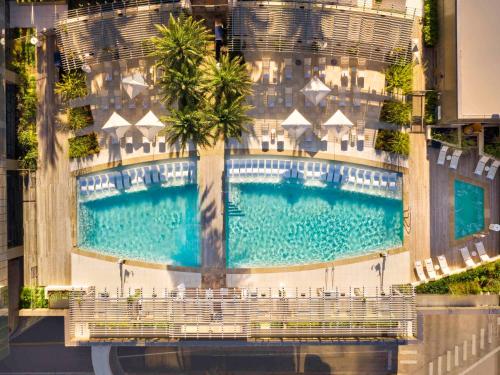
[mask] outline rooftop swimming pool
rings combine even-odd
[[[403,209],[400,188],[390,189],[386,186],[374,185],[373,175],[387,173],[381,170],[362,169],[359,180],[357,176],[359,168],[331,162],[306,162],[302,165],[295,161],[277,160],[247,160],[243,159],[229,164],[229,188],[226,205],[227,261],[229,267],[262,267],[296,265],[330,261],[402,246],[403,238]],[[256,164],[255,174],[253,168],[246,168]],[[349,182],[352,170],[354,178]],[[368,170],[371,178],[366,178]],[[280,169],[281,162],[285,169]]]
[[[455,199],[455,239],[459,239],[473,234],[484,229],[484,190],[482,187],[459,180],[455,179],[454,183]]]
[[[270,267],[324,262],[402,246],[403,238],[403,222],[400,174],[389,171],[326,161],[309,161],[298,159],[260,159],[227,160],[226,229],[227,267]],[[200,267],[200,230],[195,162],[188,160],[112,169],[104,172],[79,177],[78,226],[78,244],[80,248],[118,257],[181,266]]]
[[[199,223],[197,203],[198,191],[193,172],[193,164],[175,163],[123,169],[108,170],[104,173],[91,176],[84,176],[79,179],[80,193],[78,208],[78,247],[113,256],[175,265],[196,267],[200,265],[199,238]]]

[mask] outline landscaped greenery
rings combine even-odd
[[[64,104],[68,105],[70,100],[84,97],[88,94],[86,83],[85,73],[80,70],[75,71],[71,71],[64,74],[60,82],[56,82],[55,93],[59,95]],[[93,124],[93,120],[92,113],[89,106],[71,108],[68,106],[66,110],[68,122],[67,123],[69,129],[76,131],[84,128]]]
[[[436,124],[437,120],[438,95],[437,91],[428,91],[425,95],[425,117],[424,121],[426,125],[432,125]]]
[[[399,93],[404,95],[409,93],[412,91],[413,67],[413,63],[408,63],[403,60],[400,60],[388,67],[385,71],[385,83],[386,89],[388,93]]]
[[[474,269],[433,281],[420,285],[416,287],[416,292],[422,294],[452,294],[457,295],[478,294],[487,292],[496,294],[500,293],[500,260],[495,262],[480,266]]]
[[[409,156],[409,134],[398,131],[382,129],[377,131],[377,135],[375,145],[375,149],[379,150],[393,153],[405,156]]]
[[[435,46],[438,40],[439,36],[439,28],[437,6],[437,0],[424,0],[424,6],[423,33],[423,40],[426,47],[431,47]]]
[[[45,297],[45,289],[42,287],[23,287],[20,294],[20,309],[27,308],[48,308],[48,301]]]
[[[411,104],[398,101],[394,100],[384,101],[381,111],[380,116],[380,120],[386,122],[395,124],[401,126],[409,126],[411,119]]]
[[[484,153],[485,153],[494,157],[497,159],[500,159],[500,131],[499,127],[484,127]]]
[[[86,135],[78,136],[69,139],[69,154],[70,158],[77,158],[86,157],[94,154],[99,153],[100,149],[98,144],[97,137],[96,133],[92,133]]]
[[[157,63],[164,73],[160,81],[164,102],[168,105],[178,106],[164,120],[171,125],[166,129],[166,138],[169,144],[179,143],[183,151],[190,140],[195,146],[208,147],[219,139],[233,137],[239,138],[246,129],[245,125],[251,120],[245,114],[249,108],[244,102],[244,97],[251,93],[251,82],[245,66],[239,57],[232,58],[223,55],[219,62],[215,61],[209,52],[209,45],[212,37],[201,21],[197,21],[185,14],[176,19],[171,15],[168,26],[157,25],[160,36],[151,39],[155,49],[152,55],[157,59]]]
[[[35,47],[29,41],[34,32],[32,29],[14,29],[15,36],[11,51],[11,58],[8,62],[8,67],[17,74],[18,89],[16,94],[18,125],[18,141],[21,151],[20,163],[21,168],[32,169],[36,169],[38,154],[38,146],[36,130],[36,116],[37,104],[36,89],[35,66],[36,59],[35,54]]]
[[[431,131],[431,138],[434,140],[443,142],[454,145],[458,145],[458,128],[432,128]]]

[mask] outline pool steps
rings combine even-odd
[[[345,184],[358,187],[380,189],[386,189],[390,191],[394,191],[398,190],[398,178],[397,173],[370,170],[329,162],[311,161],[270,159],[231,159],[226,161],[226,171],[227,175],[231,180],[238,181],[254,180],[260,178],[263,180],[270,179],[296,179],[328,182],[332,182],[336,184]]]
[[[84,195],[96,193],[101,193],[131,189],[136,186],[145,186],[157,184],[162,184],[177,185],[195,182],[196,170],[196,166],[194,161],[185,161],[181,162],[175,162],[128,168],[121,171],[114,171],[96,175],[82,176],[78,178],[79,190]]]

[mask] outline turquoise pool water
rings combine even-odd
[[[79,201],[78,240],[79,247],[129,259],[134,259],[185,266],[200,266],[199,235],[199,224],[197,204],[197,185],[192,184],[183,186],[171,187],[152,186],[147,189],[133,192],[125,192],[115,195],[87,201],[83,200]]]
[[[460,180],[456,179],[454,183],[455,197],[455,240],[472,234],[482,230],[484,227],[484,190],[482,187],[464,182]]]
[[[226,209],[227,257],[228,267],[255,267],[278,266],[322,262],[359,255],[379,250],[401,246],[403,239],[403,220],[401,200],[342,190],[335,186],[308,186],[298,182],[287,181],[280,183],[230,183]]]

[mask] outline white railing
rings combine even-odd
[[[302,290],[294,289],[210,289],[166,290],[145,297],[139,289],[124,296],[117,292],[113,297],[107,292],[97,293],[95,289],[75,290],[70,293],[70,335],[77,342],[87,342],[120,339],[124,341],[143,338],[172,340],[185,339],[277,339],[284,338],[309,339],[352,337],[374,338],[381,337],[410,338],[416,335],[416,313],[414,288],[406,286],[391,286],[383,293],[378,289],[354,289],[346,291],[315,289]]]

